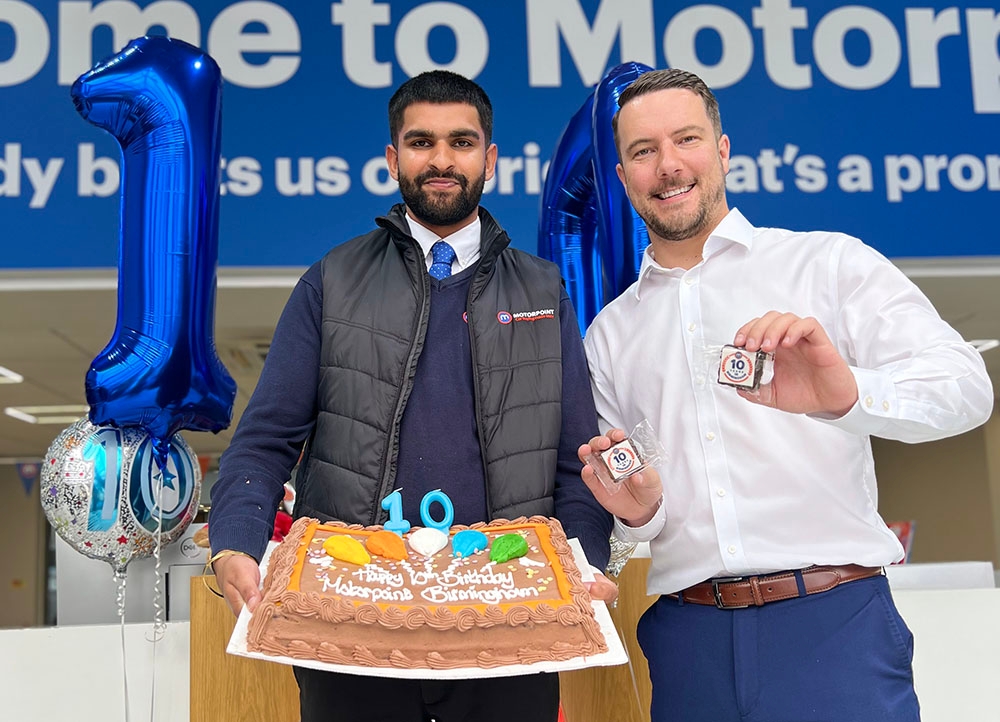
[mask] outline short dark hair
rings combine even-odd
[[[413,104],[423,102],[438,104],[451,103],[465,103],[476,108],[485,137],[485,144],[491,143],[493,123],[493,111],[489,97],[477,83],[461,75],[449,71],[435,70],[425,72],[410,78],[397,89],[389,101],[389,127],[392,145],[396,146],[406,108]]]
[[[701,98],[717,139],[722,137],[722,127],[718,101],[711,90],[700,77],[688,71],[674,68],[650,71],[642,74],[621,93],[618,102],[619,109],[612,118],[612,125],[616,150],[619,144],[618,127],[618,120],[621,108],[635,98],[658,91],[670,89],[683,89],[693,92]]]

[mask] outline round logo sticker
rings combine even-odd
[[[617,445],[613,446],[601,455],[613,477],[616,479],[629,475],[640,466],[640,461],[636,452],[630,443],[627,440]]]
[[[506,325],[512,323],[512,316],[509,312],[505,311],[501,311],[497,313],[497,318],[500,323]]]
[[[754,370],[754,364],[752,357],[741,351],[738,350],[723,357],[721,365],[722,372],[726,379],[732,383],[741,384],[746,383],[748,379],[752,378]]]

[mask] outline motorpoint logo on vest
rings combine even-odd
[[[498,311],[497,318],[500,323],[506,325],[512,322],[522,322],[526,321],[531,322],[546,319],[554,319],[554,309],[540,309],[536,310],[511,313],[507,311]]]

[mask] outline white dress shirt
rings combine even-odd
[[[585,341],[601,428],[631,428],[645,417],[652,423],[669,457],[660,467],[665,499],[653,521],[635,530],[616,522],[616,535],[623,540],[650,541],[652,562],[648,585],[650,594],[671,593],[710,578],[801,568],[814,564],[882,566],[903,558],[901,545],[880,517],[869,435],[915,443],[965,432],[985,422],[992,409],[992,387],[980,355],[943,321],[923,294],[887,259],[855,238],[829,231],[804,233],[754,227],[734,208],[707,239],[702,262],[688,270],[661,268],[647,248],[637,282],[603,310],[589,328]],[[745,401],[733,388],[717,383],[719,351],[743,324],[772,310],[817,318],[857,378],[859,402],[838,420],[784,412]]]
[[[479,260],[481,248],[481,222],[478,217],[471,223],[446,237],[442,238],[413,219],[407,213],[406,218],[411,235],[419,244],[425,256],[426,266],[428,271],[433,263],[432,247],[438,240],[443,240],[450,244],[457,256],[452,264],[452,273],[456,274],[474,264]]]

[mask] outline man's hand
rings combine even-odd
[[[235,616],[238,616],[245,603],[251,613],[261,600],[259,566],[253,558],[240,554],[232,554],[220,558],[212,564],[219,587],[228,605]]]
[[[857,383],[846,362],[840,355],[823,328],[815,318],[801,318],[793,314],[770,311],[762,317],[754,319],[740,328],[734,339],[734,345],[744,347],[747,352],[765,351],[774,353],[774,376],[770,384],[762,385],[757,393],[738,388],[741,396],[749,401],[793,413],[824,413],[839,417],[845,415],[858,399]]]
[[[603,601],[609,604],[613,603],[617,599],[619,590],[616,584],[609,579],[603,574],[595,571],[594,576],[594,580],[589,582],[584,582],[585,586],[593,599]]]
[[[656,470],[651,467],[622,479],[617,493],[609,493],[586,460],[590,454],[599,454],[627,437],[623,429],[612,429],[606,435],[595,437],[578,449],[578,456],[584,464],[581,477],[599,503],[608,511],[619,518],[629,526],[634,527],[642,526],[653,518],[662,497],[662,483]]]

